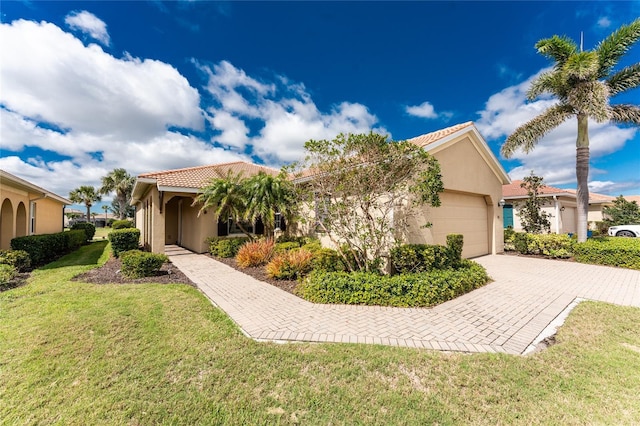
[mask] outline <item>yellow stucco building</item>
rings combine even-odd
[[[22,236],[38,234],[49,234],[64,231],[64,206],[72,204],[71,201],[0,169],[0,249],[10,249],[11,239]]]

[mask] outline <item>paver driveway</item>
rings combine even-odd
[[[523,354],[547,326],[577,299],[589,299],[624,305],[640,307],[640,271],[558,261],[502,255],[486,256],[474,259],[484,266],[495,281],[484,287],[433,308],[402,308],[313,304],[235,270],[204,255],[195,254],[176,246],[168,246],[165,251],[174,264],[189,277],[212,302],[226,312],[239,326],[246,335],[258,340],[369,343],[466,352],[502,352],[514,354]]]

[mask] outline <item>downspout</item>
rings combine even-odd
[[[556,195],[553,195],[554,204],[555,208],[555,230],[556,234],[559,234],[559,218],[560,214],[561,214],[558,200]]]

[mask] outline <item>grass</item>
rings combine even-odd
[[[107,260],[106,242],[96,242],[34,273],[28,285],[0,293],[0,424],[10,424],[245,424],[640,424],[640,329],[640,309],[591,302],[578,305],[557,335],[557,345],[528,357],[493,354],[452,354],[370,345],[257,343],[243,336],[229,318],[192,287],[180,285],[95,285],[72,281],[72,277]]]

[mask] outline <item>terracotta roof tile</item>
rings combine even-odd
[[[521,187],[522,180],[514,180],[511,184],[503,185],[502,193],[504,198],[509,199],[507,198],[526,197],[527,195],[527,190]],[[569,194],[576,196],[576,189],[563,189],[550,186],[544,186],[539,193],[542,195]],[[589,197],[589,202],[609,202],[614,200],[616,198],[601,194],[590,192]]]
[[[410,142],[422,147],[426,146],[446,137],[451,135],[467,127],[474,125],[472,121],[459,124],[446,128],[442,129],[426,134],[409,139]]]
[[[209,165],[147,173],[139,175],[138,178],[152,178],[157,180],[157,185],[160,186],[190,188],[201,188],[207,184],[210,179],[224,177],[230,172],[234,174],[241,174],[247,177],[257,174],[261,171],[275,176],[280,172],[276,169],[240,161],[237,162]]]
[[[623,196],[625,200],[630,202],[635,201],[636,201],[636,203],[640,204],[640,195],[631,195],[629,196]],[[615,196],[614,199],[616,198]]]

